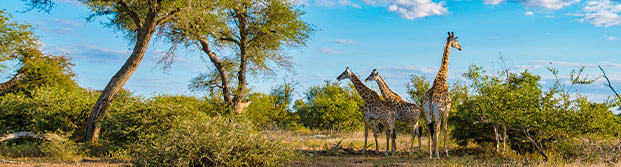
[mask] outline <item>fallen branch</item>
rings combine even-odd
[[[349,148],[344,148],[340,145],[342,141],[341,139],[337,144],[332,147],[338,150],[342,150],[348,153],[353,154],[361,154],[360,152],[353,150],[355,149]]]
[[[7,160],[1,159],[0,158],[0,162],[5,163],[16,164],[19,162]]]
[[[530,134],[527,129],[523,129],[523,131],[526,136],[531,142],[535,147],[540,154],[545,158],[544,161],[548,161],[548,156],[544,153],[542,149],[532,138]]]
[[[56,134],[46,133],[42,135],[32,133],[23,131],[19,131],[21,132],[16,132],[11,134],[7,134],[1,137],[0,138],[0,142],[8,141],[12,140],[21,139],[41,139],[51,141],[64,141],[66,140]]]

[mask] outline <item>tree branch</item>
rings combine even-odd
[[[130,9],[127,3],[123,0],[119,0],[119,3],[121,7],[121,10],[128,14],[131,18],[135,24],[137,28],[137,29],[141,29],[143,25],[142,26],[142,22],[136,13]]]
[[[232,42],[239,45],[239,41],[230,37],[223,37],[221,38],[217,38],[220,40]]]
[[[607,85],[605,82],[605,85],[611,89],[614,93],[617,98],[620,99],[621,99],[621,97],[619,95],[611,85],[611,84],[608,77],[607,76],[603,68],[599,65],[598,66],[600,70],[601,70],[603,74],[602,76],[606,79],[607,83]]]
[[[548,157],[543,151],[541,147],[533,140],[529,132],[528,133],[528,129],[522,129],[525,135],[531,142],[535,147],[540,154],[546,159],[543,160],[548,161],[549,158]]]
[[[170,12],[168,12],[170,13],[161,19],[157,21],[157,25],[163,24],[163,23],[167,22],[170,18],[174,17],[176,13],[177,13],[182,9],[178,8],[174,10]]]

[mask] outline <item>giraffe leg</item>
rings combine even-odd
[[[417,132],[415,131],[417,128],[417,123],[416,126],[413,120],[410,121],[411,129],[411,139],[410,152],[413,152],[415,140],[415,136]]]
[[[379,146],[377,138],[377,133],[378,133],[376,121],[374,120],[372,120],[373,128],[373,133],[375,140],[375,153],[378,154],[379,154]]]
[[[392,148],[391,152],[394,154],[395,154],[397,149],[396,146],[396,132],[395,128],[396,129],[394,125],[394,121],[393,120],[391,128],[392,136]]]
[[[439,159],[439,142],[438,144],[440,131],[441,117],[440,108],[437,104],[433,104],[432,107],[433,110],[432,110],[434,117],[433,127],[434,131],[433,140],[433,151],[435,155],[436,159]]]
[[[387,128],[385,129],[386,139],[386,150],[384,154],[386,157],[390,152],[390,132],[393,131],[389,128]]]
[[[427,125],[427,129],[429,133],[428,136],[428,144],[429,158],[432,159],[433,157],[432,144],[432,140],[434,132],[433,125],[433,121],[431,116],[432,112],[432,108],[431,103],[429,100],[430,99],[425,99],[423,103],[423,111]]]
[[[438,140],[439,142],[440,127],[440,123],[436,122],[435,125],[435,133],[433,138],[434,142],[433,140],[434,150],[435,158],[439,160],[440,159],[439,156],[439,145]]]
[[[435,123],[431,122],[429,123],[428,124],[428,128],[427,128],[429,133],[428,146],[429,151],[429,155],[430,159],[433,159],[433,137],[435,134],[434,128],[435,128],[433,124]]]
[[[449,139],[447,133],[448,135],[448,119],[450,111],[451,106],[450,101],[445,107],[443,113],[442,111],[443,116],[442,127],[444,135],[444,145],[443,145],[446,156],[449,156],[448,150],[448,146],[446,146],[450,143],[448,143]]]
[[[445,152],[447,157],[449,156],[448,149],[447,150],[448,138],[447,134],[448,130],[448,111],[447,111],[445,112],[444,112],[442,124],[442,130],[444,137],[443,148]]]
[[[366,152],[367,148],[367,143],[368,133],[370,125],[368,118],[365,117],[365,131],[364,135],[365,139],[363,148],[361,152],[364,154]]]
[[[421,135],[419,130],[420,128],[417,120],[412,120],[411,124],[412,126],[412,141],[410,151],[413,152],[413,148],[415,139],[415,136],[418,137],[418,149],[420,152],[421,148]]]

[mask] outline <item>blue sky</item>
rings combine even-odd
[[[425,75],[431,81],[439,68],[447,31],[453,31],[459,38],[463,51],[452,50],[450,59],[449,82],[462,80],[461,75],[472,64],[483,66],[488,72],[503,68],[498,64],[500,51],[513,72],[528,70],[542,76],[544,85],[552,84],[554,76],[544,68],[552,65],[560,70],[560,77],[566,80],[571,70],[586,65],[586,73],[593,78],[600,75],[598,64],[605,68],[615,88],[621,89],[621,2],[608,0],[485,0],[481,1],[449,0],[444,1],[430,0],[296,0],[306,13],[302,18],[318,29],[309,40],[306,47],[287,51],[295,64],[294,80],[301,84],[297,89],[301,94],[311,86],[321,84],[326,80],[334,80],[347,67],[364,79],[375,67],[394,91],[406,98],[406,85],[410,74]],[[16,21],[34,25],[45,52],[53,54],[68,53],[76,65],[73,69],[81,86],[94,89],[103,89],[114,73],[119,69],[130,53],[129,41],[123,38],[122,34],[100,24],[101,20],[86,22],[88,8],[69,0],[58,0],[56,6],[49,14],[36,12],[18,13],[25,8],[23,1],[13,0],[0,1],[0,7],[11,13]],[[182,94],[193,94],[186,89],[190,80],[206,69],[209,64],[201,61],[199,52],[189,52],[178,55],[170,71],[165,71],[156,63],[168,45],[162,42],[153,42],[143,62],[125,86],[134,93],[149,96],[159,93]],[[596,84],[579,87],[579,91],[593,100],[600,101],[611,95],[611,91],[602,84],[601,78]],[[280,72],[276,79],[253,79],[250,84],[255,91],[266,91],[282,82],[282,78],[293,76],[288,72]],[[0,73],[1,81],[8,80],[13,73]],[[366,84],[375,88],[375,82]]]

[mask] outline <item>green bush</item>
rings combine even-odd
[[[63,136],[58,136],[61,138],[55,138],[55,140],[48,141],[46,140],[17,140],[6,142],[0,144],[0,155],[3,156],[16,158],[25,157],[45,157],[50,159],[61,160],[75,160],[80,157],[78,145],[74,141],[68,140]]]
[[[296,100],[294,107],[304,126],[311,129],[326,130],[360,130],[365,126],[361,109],[364,104],[362,99],[352,87],[352,85],[348,88],[339,87],[338,83],[331,83],[328,81],[324,85],[311,87],[306,93],[305,101],[301,100]]]
[[[137,144],[132,146],[132,153],[135,166],[248,166],[275,166],[292,156],[290,151],[277,139],[268,138],[255,129],[249,121],[240,120],[216,116],[218,117],[192,117],[187,120],[175,125],[166,134],[152,138],[142,138]]]
[[[57,87],[49,87],[46,86],[27,91],[29,93],[7,94],[4,96],[0,96],[0,134],[5,134],[20,131],[26,131],[34,133],[38,133],[62,131],[68,133],[71,140],[77,140],[81,138],[83,134],[83,130],[85,123],[85,118],[88,117],[89,112],[97,97],[97,93],[90,91],[81,89],[73,90],[68,90]]]
[[[243,115],[249,119],[254,123],[262,127],[269,127],[273,126],[286,129],[297,129],[301,127],[299,116],[293,112],[288,108],[288,103],[278,103],[278,97],[273,95],[268,95],[261,93],[253,93],[249,95],[249,100],[253,102],[247,107],[243,114]]]
[[[130,92],[124,91],[116,95],[115,100],[107,116],[101,122],[102,127],[101,132],[100,141],[103,146],[107,147],[103,153],[125,149],[133,143],[137,142],[139,138],[154,138],[164,134],[172,127],[189,118],[197,117],[204,114],[199,109],[203,102],[194,97],[186,96],[181,96],[159,95],[148,99],[144,99],[140,97],[131,96]]]

